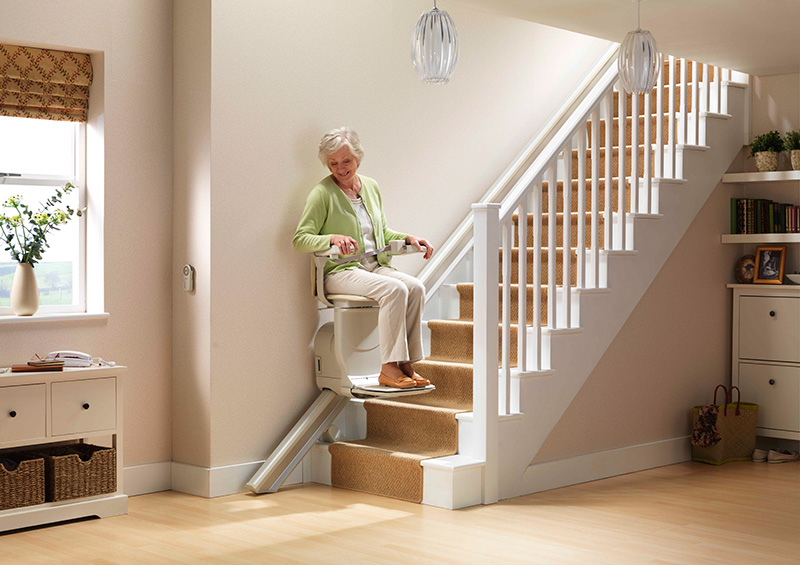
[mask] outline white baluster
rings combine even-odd
[[[663,103],[664,77],[663,65],[659,73],[657,83],[656,108],[656,138],[655,149],[656,153],[655,162],[655,176],[661,178],[665,176],[664,171],[664,138],[663,133],[664,107]]]
[[[693,142],[696,146],[700,144],[700,111],[699,96],[698,92],[699,86],[699,65],[696,61],[692,61],[692,112]]]
[[[474,227],[474,302],[473,361],[473,421],[474,457],[485,462],[483,477],[482,504],[491,504],[498,500],[498,352],[498,298],[499,270],[497,250],[499,246],[499,204],[491,203],[472,204]]]
[[[543,369],[542,358],[541,304],[542,284],[541,269],[542,247],[542,181],[541,178],[535,180],[531,206],[533,217],[533,240],[534,248],[532,260],[533,264],[532,282],[533,288],[533,332],[535,339],[535,354],[536,362],[533,369],[539,370]]]
[[[711,111],[710,108],[710,68],[708,64],[703,64],[703,94],[702,98],[703,104],[703,111],[707,113]],[[707,127],[701,130],[701,135],[702,137],[701,144],[705,145],[707,142],[706,137],[707,133],[706,131]]]
[[[510,356],[511,346],[511,282],[512,248],[513,241],[512,226],[513,222],[510,220],[502,226],[502,246],[503,250],[502,259],[502,335],[501,343],[502,359],[502,377],[499,384],[498,399],[499,403],[498,408],[500,414],[508,414],[510,408],[508,404],[510,396],[511,368],[511,360]]]
[[[720,92],[720,106],[721,108],[720,113],[724,114],[728,114],[728,110],[727,103],[728,103],[727,96],[723,96]],[[724,74],[725,80],[729,82],[731,81],[731,69],[725,69]],[[722,88],[722,84],[720,84],[720,89]]]
[[[714,69],[714,87],[715,95],[716,99],[715,112],[722,113],[721,94],[722,90],[721,86],[721,67],[715,66]]]
[[[644,119],[644,167],[643,171],[644,187],[643,194],[644,200],[644,204],[639,207],[641,212],[652,213],[652,175],[651,171],[652,165],[652,154],[653,150],[651,121],[652,123],[652,97],[651,92],[647,92],[644,97],[645,114]]]
[[[592,110],[591,119],[591,172],[592,176],[591,183],[592,191],[591,195],[592,199],[591,210],[591,236],[592,276],[592,288],[599,288],[599,175],[599,106]],[[613,127],[613,118],[608,117],[606,125],[607,130]],[[606,194],[610,190],[610,186],[606,185]],[[620,96],[624,95],[621,91]]]
[[[675,70],[676,60],[673,56],[669,56],[669,92],[668,109],[669,113],[668,120],[668,132],[669,154],[670,163],[669,164],[669,178],[677,179],[676,156],[676,106],[675,91],[676,75]]]
[[[518,322],[517,366],[520,371],[526,370],[527,366],[527,287],[528,283],[527,268],[528,211],[527,198],[523,198],[518,210],[518,228],[517,232],[518,244]]]
[[[605,211],[606,225],[613,225],[613,221],[614,213],[612,204],[613,188],[613,98],[613,88],[610,89],[605,98],[604,113],[608,117],[606,121],[605,144],[606,149],[605,156],[604,180],[605,194]],[[627,122],[624,116],[617,121],[621,123]],[[597,265],[598,282],[599,280],[599,263]],[[606,229],[607,234],[612,233],[611,229]],[[606,246],[612,240],[606,239]],[[597,189],[599,200],[599,182]],[[599,226],[598,229],[598,239],[599,237]]]
[[[577,270],[576,274],[577,284],[578,288],[587,288],[586,271],[586,238],[585,229],[586,207],[585,197],[586,195],[586,175],[585,160],[587,141],[587,134],[585,123],[580,129],[577,135],[577,144],[578,148],[577,155],[578,164],[577,191],[577,196],[578,200],[577,205],[578,214],[577,239]]]
[[[557,193],[557,160],[554,160],[549,167],[548,184],[548,328],[557,328],[556,283],[556,253]]]
[[[631,191],[630,195],[631,203],[631,212],[636,213],[640,211],[638,199],[639,195],[639,128],[640,106],[640,94],[632,94],[631,123],[632,130],[631,135]],[[620,248],[625,248],[626,244],[625,237],[623,234],[620,244]]]
[[[619,86],[622,93],[619,98],[619,114],[621,117],[619,121],[619,135],[618,142],[619,146],[618,157],[618,205],[619,215],[617,220],[620,225],[620,249],[624,249],[626,224],[627,204],[626,144],[626,131],[627,121],[623,116],[627,116],[627,100],[624,94],[624,90]],[[606,210],[606,249],[610,250],[615,248],[612,236],[613,231],[612,220],[609,210]]]
[[[563,327],[571,328],[571,259],[572,255],[571,246],[571,197],[572,175],[572,154],[571,145],[567,144],[562,151],[563,157],[564,176],[562,188],[563,194],[563,213],[564,217],[563,234],[562,270],[563,306],[563,315],[565,322]],[[581,217],[577,220],[581,223]]]
[[[681,144],[688,144],[688,121],[687,116],[688,98],[687,69],[688,61],[685,59],[681,59],[680,62],[681,66],[680,77],[680,115],[681,119],[680,130],[680,136],[678,142]]]

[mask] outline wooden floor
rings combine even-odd
[[[800,564],[800,464],[732,463],[719,467],[685,463],[508,500],[495,505],[450,511],[312,484],[284,488],[277,494],[257,496],[244,494],[208,500],[171,491],[131,498],[128,516],[62,524],[0,535],[0,564],[9,563],[561,563]]]

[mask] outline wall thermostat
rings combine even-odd
[[[187,264],[182,267],[183,281],[183,289],[188,292],[191,292],[194,288],[195,269],[191,265]]]

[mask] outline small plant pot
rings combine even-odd
[[[793,170],[800,171],[800,150],[793,150],[790,152],[791,158],[791,163]]]
[[[762,152],[756,152],[755,157],[757,170],[760,172],[765,172],[774,171],[777,169],[778,161],[778,153],[767,151]]]

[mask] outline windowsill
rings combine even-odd
[[[92,313],[78,312],[76,313],[38,313],[31,316],[0,315],[0,325],[7,324],[45,322],[56,322],[65,321],[83,320],[106,319],[111,315],[106,312]]]

